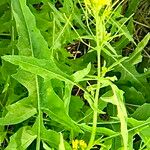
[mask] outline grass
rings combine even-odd
[[[101,1],[91,0],[59,0],[55,1],[43,0],[9,0],[5,0],[0,3],[0,53],[1,57],[0,76],[0,149],[13,150],[30,150],[34,149],[39,150],[81,150],[90,150],[94,149],[107,150],[117,150],[150,149],[149,135],[150,99],[150,88],[149,79],[150,75],[149,62],[149,43],[150,35],[148,31],[149,26],[148,21],[148,9],[147,5],[148,1],[142,0],[137,3],[135,0],[131,1],[115,1],[107,0]]]

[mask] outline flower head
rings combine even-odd
[[[80,139],[79,144],[82,150],[86,149],[87,147],[87,143],[86,145],[85,141],[81,140]]]
[[[87,147],[87,143],[86,145],[85,141],[81,140],[76,140],[78,139],[72,141],[72,146],[73,150],[79,150],[77,149],[85,150]]]
[[[99,11],[102,7],[106,6],[110,6],[111,4],[111,0],[84,0],[85,5],[88,7],[89,7],[94,11]]]
[[[73,150],[77,150],[78,148],[79,141],[77,139],[72,141],[72,146]]]

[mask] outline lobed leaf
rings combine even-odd
[[[35,18],[26,4],[26,0],[12,0],[12,9],[13,13],[16,23],[17,30],[19,35],[18,43],[17,45],[19,50],[19,54],[21,55],[39,57],[37,58],[42,58],[49,59],[51,55],[49,50],[47,42],[45,41],[38,28],[37,30]]]

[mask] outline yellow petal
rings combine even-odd
[[[72,141],[72,146],[73,150],[77,150],[78,148],[79,141],[77,139]]]

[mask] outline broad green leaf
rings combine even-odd
[[[3,56],[3,58],[4,60],[12,63],[16,65],[19,65],[23,70],[28,71],[32,73],[40,76],[46,79],[50,79],[55,78],[65,82],[68,83],[75,85],[78,83],[74,82],[74,79],[68,75],[64,73],[58,68],[54,62],[55,61],[49,60],[39,59],[31,57],[19,56]],[[92,106],[93,106],[92,100],[90,99],[88,99],[89,104]],[[89,96],[89,95],[86,91],[87,96]]]
[[[30,127],[26,126],[25,126],[21,128],[16,132],[16,133],[11,136],[10,141],[8,145],[5,149],[6,150],[26,150],[29,145],[36,139],[36,134],[35,136],[33,132],[32,132]]]
[[[131,86],[133,86],[144,95],[145,99],[147,96],[148,98],[150,94],[149,91],[150,87],[148,83],[147,84],[147,79],[140,76],[140,74],[136,71],[135,66],[131,65],[132,64],[127,61],[125,61],[117,67],[116,66],[115,70],[121,72],[121,77],[119,81],[120,84],[123,84],[129,82],[133,85]]]
[[[63,101],[59,98],[59,97],[54,91],[51,85],[51,81],[50,81],[45,84],[46,85],[44,90],[43,97],[43,101],[41,103],[41,107],[44,112],[53,120],[63,125],[68,129],[71,129],[75,131],[80,132],[80,129],[78,127],[72,120],[68,115],[65,109]]]
[[[150,91],[150,87],[148,83],[147,84],[147,79],[141,74],[138,73],[134,65],[135,64],[139,62],[139,57],[141,60],[141,52],[148,42],[149,38],[149,34],[147,34],[144,39],[140,42],[135,50],[129,57],[129,58],[124,61],[119,63],[113,70],[121,73],[121,78],[120,78],[118,83],[121,84],[128,84],[126,83],[131,82],[132,86],[136,88],[136,90],[140,91],[146,99],[147,98],[150,96],[149,89]],[[105,56],[103,56],[107,59],[108,55],[111,57],[108,61],[112,60],[110,61],[114,62],[113,61],[117,62],[118,60],[105,49],[105,52],[108,54]],[[149,100],[150,99],[146,100],[149,101]]]
[[[68,82],[70,81],[71,77],[68,75],[62,72],[56,65],[53,60],[49,60],[39,59],[32,57],[20,56],[14,55],[12,56],[3,56],[2,58],[6,61],[13,63],[11,64],[19,65],[20,68],[26,71],[28,71],[34,74],[42,76],[44,78],[56,78],[60,80],[62,80]]]
[[[147,120],[150,116],[150,104],[146,103],[144,104],[136,109],[136,110],[131,116],[136,119],[139,120]]]
[[[26,4],[26,0],[21,0],[23,1],[17,0],[12,0],[12,11],[16,22],[16,26],[18,33],[19,39],[18,37],[18,42],[17,46],[19,50],[19,53],[20,55],[29,56],[40,58],[49,59],[51,56],[51,54],[49,50],[48,45],[44,38],[41,34],[39,30],[38,28],[37,30],[35,18]],[[40,119],[41,111],[41,101],[42,99],[40,93],[41,88],[42,90],[42,81],[41,77],[34,75],[31,82],[32,82],[34,90],[35,90],[33,96],[35,98],[36,102],[35,101],[33,102],[38,112],[38,119]],[[40,144],[41,134],[40,129],[41,131],[41,126],[39,122],[38,127],[36,133],[37,131],[37,139],[36,148],[37,150],[40,149]]]
[[[122,91],[126,91],[124,94],[124,95],[126,102],[126,103],[130,104],[141,105],[145,103],[146,101],[146,100],[143,95],[144,94],[140,92],[133,87],[124,86],[120,87],[124,90]]]
[[[6,107],[7,112],[6,115],[1,118],[0,119],[0,125],[10,125],[19,123],[31,117],[37,113],[37,111],[31,104],[32,99],[28,98],[25,98],[13,104]]]
[[[14,63],[18,63],[19,57],[20,57],[21,65],[19,61],[19,63],[20,67],[27,71],[31,71],[33,73],[40,75],[44,78],[46,79],[55,78],[66,81],[68,82],[68,81],[72,83],[73,82],[69,79],[70,77],[62,72],[57,67],[54,62],[45,60],[40,60],[32,57],[19,56],[15,56],[13,57],[17,58],[14,62]],[[48,115],[58,122],[63,123],[61,124],[66,125],[70,128],[72,126],[76,131],[76,129],[79,130],[74,124],[75,123],[71,123],[71,119],[69,118],[65,112],[63,101],[58,97],[55,93],[50,85],[48,85],[46,94],[47,94],[46,96],[40,104],[43,103],[43,105],[41,106],[44,112],[48,113]],[[24,63],[28,58],[28,62],[24,64]],[[46,84],[45,82],[43,85]],[[55,101],[52,100],[55,99]],[[7,56],[10,57],[12,56]],[[63,113],[63,118],[62,116]],[[6,57],[5,55],[4,57]],[[28,65],[29,63],[29,67]],[[48,70],[49,69],[51,70]],[[69,78],[66,78],[67,77]]]
[[[77,121],[81,119],[82,119],[83,115],[82,116],[81,110],[84,104],[83,100],[78,96],[71,96],[71,99],[69,109],[69,113],[70,117],[74,120]]]
[[[60,71],[57,67],[54,62],[50,61],[37,59],[32,57],[18,56],[4,56],[5,58],[8,57],[14,57],[13,63],[17,64],[23,69],[27,71],[31,71],[31,72],[39,75],[46,79],[51,78],[56,78],[60,80],[63,80],[67,82],[71,82],[72,83],[69,76]],[[61,123],[69,128],[71,127],[75,130],[79,131],[79,130],[67,115],[65,110],[64,107],[63,101],[58,97],[50,85],[45,86],[47,87],[45,90],[46,95],[40,103],[43,110],[45,112],[56,121]],[[9,58],[9,60],[7,59],[9,62],[10,60]],[[45,82],[43,85],[46,84]],[[55,101],[53,100],[54,98],[55,100]],[[19,61],[19,65],[18,63]],[[51,70],[48,70],[49,69]]]
[[[50,51],[49,51],[47,42],[46,42],[38,29],[37,30],[35,18],[26,4],[26,0],[12,0],[12,9],[15,20],[16,21],[17,29],[19,36],[18,43],[17,45],[19,50],[19,54],[21,55],[38,57],[39,58],[43,58],[47,59],[50,58]]]
[[[36,92],[36,87],[32,85],[36,84],[34,83],[35,75],[30,73],[30,72],[25,71],[19,68],[17,73],[12,75],[12,77],[24,86],[28,91],[29,92],[28,97],[32,96],[30,97],[32,97],[32,101],[33,105],[35,101],[36,102],[35,98],[36,100],[36,94],[35,96]]]

